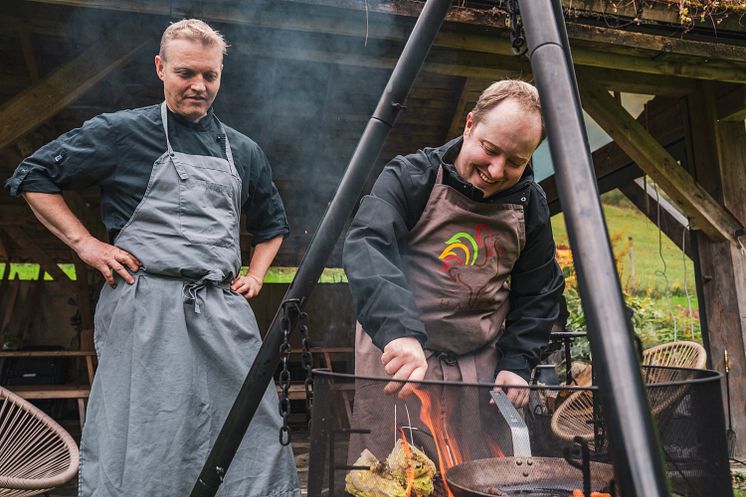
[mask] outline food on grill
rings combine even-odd
[[[405,489],[389,474],[384,464],[379,461],[369,450],[365,449],[354,464],[356,466],[368,466],[371,470],[353,470],[348,473],[345,479],[345,490],[350,494],[356,497],[406,497]]]
[[[402,440],[398,440],[394,448],[384,462],[380,462],[369,450],[365,449],[354,464],[356,466],[367,466],[371,470],[353,470],[348,473],[345,479],[345,490],[350,494],[356,497],[406,497],[407,480],[412,477],[411,496],[416,497],[429,497],[433,492],[433,483],[432,479],[436,472],[435,464],[420,450]]]
[[[410,464],[413,471],[412,494],[418,497],[427,497],[433,493],[433,483],[432,479],[436,472],[435,464],[426,456],[424,452],[400,439],[397,442],[394,448],[386,460],[386,466],[388,470],[405,489],[407,485],[407,471]]]

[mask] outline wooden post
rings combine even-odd
[[[744,334],[746,330],[746,252],[739,244],[729,241],[712,239],[697,234],[695,265],[698,276],[698,298],[702,317],[703,338],[707,348],[711,367],[724,372],[724,351],[728,351],[730,366],[730,390],[734,427],[737,435],[736,454],[740,457],[746,456],[746,350],[744,346]],[[743,193],[746,188],[746,134],[743,123],[717,121],[715,94],[710,84],[702,84],[702,90],[688,97],[690,133],[689,137],[692,171],[698,182],[711,196],[743,224],[746,220],[746,204]]]

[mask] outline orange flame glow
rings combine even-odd
[[[404,451],[405,451],[406,469],[405,473],[406,477],[406,490],[405,488],[406,497],[411,497],[411,492],[415,474],[413,465],[412,460],[412,455],[410,447],[408,442],[407,442],[403,427],[400,428]]]
[[[497,444],[489,437],[485,437],[485,441],[490,450],[491,454],[495,457],[505,457],[503,452]]]
[[[453,437],[449,434],[446,426],[439,427],[438,419],[442,419],[441,412],[441,406],[436,403],[435,410],[428,394],[418,389],[414,389],[415,394],[421,402],[420,418],[433,436],[435,443],[438,459],[439,471],[441,475],[446,493],[447,497],[454,497],[447,484],[445,477],[447,469],[459,464],[463,461],[460,450]]]

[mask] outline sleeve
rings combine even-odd
[[[272,179],[272,172],[268,159],[261,149],[254,147],[251,158],[251,169],[250,190],[248,200],[243,207],[246,215],[246,229],[252,236],[251,245],[256,245],[279,236],[287,237],[289,233],[289,227],[285,209],[282,199]]]
[[[427,339],[427,334],[414,298],[402,269],[401,258],[403,240],[422,213],[432,185],[427,189],[428,178],[421,175],[417,185],[412,182],[412,167],[403,157],[398,157],[388,164],[377,180],[370,195],[363,198],[358,211],[350,227],[344,244],[343,261],[357,313],[358,320],[378,348],[382,349],[393,339],[405,337],[415,337],[424,345]]]
[[[100,183],[113,172],[118,154],[116,148],[116,130],[110,115],[103,114],[85,122],[82,126],[62,135],[39,149],[21,163],[4,185],[11,196],[17,196],[24,192],[59,193],[64,190],[79,190]]]
[[[516,373],[528,381],[532,370],[539,361],[541,350],[548,342],[552,325],[559,315],[559,300],[564,288],[564,278],[560,268],[555,259],[555,248],[548,208],[543,193],[538,187],[531,192],[530,212],[526,220],[527,242],[517,261],[511,274],[510,311],[507,317],[505,332],[497,344],[499,361],[497,371],[506,370]]]

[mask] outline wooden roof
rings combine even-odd
[[[0,138],[0,176],[7,178],[21,159],[42,144],[99,113],[153,104],[162,100],[162,87],[153,70],[152,56],[157,52],[160,33],[169,22],[185,17],[201,17],[222,32],[231,44],[216,110],[223,121],[258,141],[269,157],[290,217],[292,233],[275,262],[279,265],[298,264],[379,97],[423,3],[409,0],[273,0],[269,1],[125,0],[4,0],[0,10]],[[690,9],[694,20],[683,22],[678,2],[638,1],[563,0],[579,80],[611,90],[675,96],[696,90],[699,84],[718,85],[720,117],[743,120],[746,106],[746,22],[742,18],[746,2],[731,2],[728,9],[705,11],[704,23],[699,21],[696,2]],[[378,167],[397,154],[440,144],[460,133],[464,117],[488,82],[508,76],[531,79],[529,61],[512,53],[502,2],[457,0],[380,157]],[[0,251],[13,250],[13,259],[70,261],[70,251],[40,226],[23,203],[2,193],[0,217]],[[91,227],[96,226],[98,193],[93,190],[70,194],[69,201]],[[335,251],[330,264],[339,264],[339,250]]]

